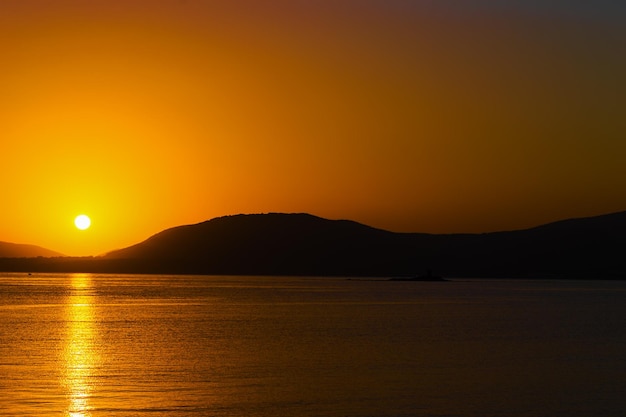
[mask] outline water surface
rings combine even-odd
[[[328,278],[173,276],[66,274],[0,274],[0,415],[13,416],[534,416],[621,415],[626,408],[626,282],[466,280],[447,282],[392,282]]]

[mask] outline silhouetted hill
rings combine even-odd
[[[279,274],[338,275],[385,274],[389,271],[407,270],[406,262],[410,257],[405,236],[373,228],[351,221],[332,221],[306,214],[263,214],[259,215],[237,215],[218,218],[195,225],[181,226],[166,230],[139,244],[107,254],[106,259],[137,259],[146,260],[164,270],[200,273],[232,274]]]
[[[497,277],[626,279],[626,212],[562,221],[524,230],[478,234],[452,234],[442,235],[411,233],[394,233],[343,220],[328,220],[306,214],[273,214],[239,215],[216,218],[199,224],[176,227],[163,231],[136,245],[112,252],[103,257],[68,258],[35,252],[36,258],[0,258],[0,271],[207,274],[378,276],[391,277],[408,277],[433,271],[434,275],[453,277]]]
[[[64,256],[61,254],[38,246],[23,244],[19,244],[4,242],[0,242],[0,258],[17,258],[38,257],[40,256],[45,257]]]
[[[626,262],[623,255],[626,248],[626,212],[595,217],[566,220],[525,230],[479,234],[457,234],[441,235],[410,233],[394,233],[343,220],[333,221],[306,214],[266,214],[226,216],[197,224],[168,229],[139,244],[107,254],[103,259],[125,265],[128,272],[153,272],[219,274],[261,274],[411,276],[430,269],[447,276],[487,276],[611,278],[626,278]]]
[[[449,268],[456,264],[454,269],[463,275],[528,276],[599,278],[626,278],[626,259],[624,255],[626,248],[626,212],[622,212],[598,216],[560,221],[525,230],[468,235],[462,245],[450,245],[454,240],[454,236],[450,237],[442,249],[442,253],[449,253],[445,262]]]

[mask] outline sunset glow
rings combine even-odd
[[[3,207],[0,218],[0,241],[33,243],[70,255],[95,255],[137,243],[166,228],[236,213],[307,212],[332,219],[345,218],[396,231],[435,232],[479,232],[527,227],[556,219],[626,210],[624,163],[626,145],[623,109],[626,31],[621,12],[596,4],[593,14],[583,6],[551,9],[540,2],[500,2],[509,6],[453,6],[451,2],[359,1],[298,2],[292,1],[79,1],[9,0],[0,2],[2,64],[0,68],[0,106]],[[99,222],[86,233],[72,233],[67,226],[78,206]]]

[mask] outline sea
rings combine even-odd
[[[1,273],[0,278],[0,416],[173,416],[460,416],[555,417],[626,416],[626,281],[599,281],[476,279],[451,279],[446,282],[408,282],[360,278],[62,274]]]

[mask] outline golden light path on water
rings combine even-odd
[[[93,369],[97,362],[95,343],[97,331],[94,327],[94,297],[92,289],[92,277],[88,274],[72,274],[71,279],[71,286],[66,305],[66,317],[67,329],[66,346],[64,350],[64,358],[65,368],[63,385],[65,386],[68,403],[64,416],[73,417],[90,417],[92,408],[90,402],[93,386],[92,382],[93,376]]]

